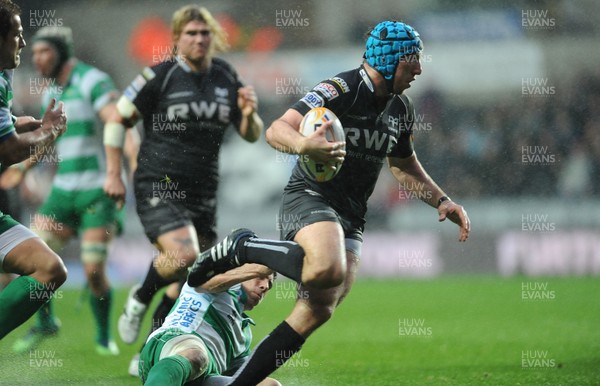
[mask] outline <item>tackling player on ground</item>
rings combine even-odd
[[[133,126],[139,119],[143,119],[144,131],[134,182],[137,211],[147,236],[158,249],[159,255],[152,261],[142,285],[132,288],[119,323],[119,333],[124,342],[131,344],[137,339],[142,319],[156,291],[172,283],[185,280],[187,269],[195,260],[200,251],[214,244],[216,236],[216,193],[218,185],[218,156],[225,130],[232,125],[247,142],[255,142],[262,133],[263,123],[257,112],[257,99],[252,86],[244,86],[233,67],[213,55],[227,48],[226,36],[218,23],[205,8],[190,4],[176,11],[172,19],[174,54],[171,59],[151,67],[145,68],[126,90],[118,103],[118,114],[106,126],[105,144],[108,161],[108,173],[104,188],[109,196],[122,202],[125,195],[125,189],[121,176],[121,150],[125,128]],[[174,303],[176,296],[172,298],[165,294],[155,313],[153,327],[158,327]]]
[[[274,276],[271,270],[257,264],[249,264],[214,277],[200,288],[195,289],[186,284],[182,289],[176,304],[166,318],[164,324],[150,335],[142,351],[139,364],[139,373],[145,385],[165,386],[190,384],[205,386],[224,386],[232,380],[223,374],[233,374],[248,359],[252,337],[251,326],[255,323],[244,313],[257,306],[272,287]],[[280,386],[279,382],[269,378],[260,383],[261,386]]]
[[[33,64],[44,80],[43,105],[51,98],[64,102],[66,112],[70,116],[68,133],[60,138],[55,145],[58,164],[51,191],[45,202],[35,215],[32,229],[57,253],[74,237],[81,236],[81,258],[91,294],[90,303],[96,324],[96,351],[103,355],[116,355],[119,351],[111,336],[110,329],[110,313],[112,301],[112,292],[106,273],[106,263],[110,241],[123,225],[115,203],[102,189],[106,174],[106,164],[102,136],[102,127],[97,118],[104,122],[115,114],[118,92],[111,78],[105,73],[77,59],[74,55],[72,31],[67,26],[41,28],[33,37]],[[38,313],[38,320],[25,337],[17,341],[13,347],[16,352],[27,352],[37,345],[42,338],[56,335],[60,326],[59,319],[54,316],[51,300]],[[8,171],[19,176],[12,181],[17,182],[23,178],[25,171],[37,162],[35,157]],[[130,158],[134,158],[136,151],[131,151]],[[136,140],[129,138],[130,144]]]
[[[460,227],[459,241],[466,241],[470,231],[470,222],[464,208],[451,200],[426,172],[417,158],[413,145],[414,108],[410,99],[403,93],[421,71],[420,57],[423,47],[419,34],[406,23],[387,21],[378,24],[368,35],[363,63],[359,68],[341,73],[318,84],[270,127],[267,132],[267,141],[277,150],[304,155],[323,162],[345,160],[340,173],[329,182],[317,183],[311,180],[296,166],[285,189],[280,217],[281,238],[294,241],[287,250],[266,248],[268,241],[256,238],[248,229],[237,230],[216,246],[201,254],[191,270],[188,281],[192,286],[199,285],[214,274],[248,262],[263,264],[301,283],[300,289],[308,295],[299,297],[291,314],[255,348],[250,360],[236,375],[231,385],[255,385],[282,364],[277,359],[277,352],[296,352],[311,334],[330,319],[335,309],[349,292],[355,278],[360,257],[368,198],[372,193],[380,171],[385,161],[398,182],[414,191],[430,206],[437,209],[440,222],[449,219]],[[325,138],[326,124],[309,137],[303,137],[299,132],[299,125],[304,115],[313,107],[327,107],[338,116],[346,132],[345,151],[342,142],[328,142]],[[298,248],[304,252],[300,255],[290,251]]]
[[[0,294],[0,339],[31,317],[52,295],[66,280],[67,271],[60,257],[55,253],[35,234],[9,216],[0,212],[0,271],[21,275],[5,287]],[[13,69],[19,65],[21,49],[26,46],[20,17],[21,9],[10,0],[0,0],[0,163],[10,165],[20,162],[32,156],[36,156],[35,151],[48,145],[53,142],[66,131],[66,115],[61,101],[55,109],[56,101],[51,100],[41,121],[28,117],[14,117],[11,112],[13,94],[12,89],[12,81]]]

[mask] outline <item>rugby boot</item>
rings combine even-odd
[[[254,232],[245,228],[240,228],[234,230],[219,243],[199,254],[194,264],[189,269],[187,282],[192,287],[196,287],[201,285],[216,275],[227,271],[241,265],[239,253],[239,249],[242,245],[244,240],[250,238],[257,236]]]
[[[118,321],[118,333],[122,340],[127,344],[131,344],[135,342],[139,335],[143,318],[147,310],[148,306],[136,299],[134,295],[141,286],[138,284],[131,289],[123,311]]]

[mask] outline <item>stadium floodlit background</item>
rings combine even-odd
[[[256,86],[260,102],[260,113],[267,125],[320,80],[360,65],[365,32],[379,21],[390,18],[406,21],[419,31],[424,41],[423,72],[408,91],[416,105],[415,146],[419,158],[436,181],[454,199],[465,206],[472,220],[472,235],[467,243],[457,243],[458,228],[450,223],[438,224],[436,212],[396,183],[385,167],[371,200],[359,277],[393,279],[442,278],[454,275],[483,275],[497,277],[524,277],[516,296],[560,297],[550,278],[596,276],[600,274],[600,134],[600,49],[600,3],[591,0],[517,1],[372,0],[354,3],[341,0],[313,1],[219,1],[202,2],[224,25],[229,34],[232,51],[222,56],[234,64],[247,84]],[[42,25],[69,25],[74,31],[76,56],[108,72],[123,90],[143,67],[167,59],[170,43],[169,20],[174,10],[188,1],[64,1],[20,1],[26,40]],[[234,227],[246,225],[265,237],[278,237],[277,214],[281,194],[295,157],[274,151],[264,141],[250,146],[234,135],[228,135],[222,153],[218,221],[219,237]],[[124,289],[140,278],[155,253],[144,236],[130,198],[125,233],[113,245],[109,271],[113,282]],[[25,48],[20,68],[15,73],[15,114],[39,112],[40,82],[30,63],[30,49]],[[18,193],[25,199],[24,225],[30,223],[29,213],[47,190],[47,173],[43,169],[30,174]],[[84,277],[78,264],[77,246],[73,243],[63,255],[71,271],[67,286],[79,288]],[[589,294],[591,303],[598,305],[598,293]]]
[[[416,108],[415,141],[418,156],[431,175],[456,200],[464,204],[473,221],[473,234],[467,244],[454,243],[458,231],[449,224],[438,225],[435,212],[397,185],[385,167],[370,205],[361,275],[426,276],[460,272],[515,274],[599,274],[600,254],[595,232],[600,220],[596,197],[600,191],[600,135],[600,81],[598,40],[599,28],[594,17],[600,7],[595,1],[507,2],[499,6],[496,2],[394,1],[375,0],[347,7],[343,1],[268,2],[258,0],[250,6],[234,1],[211,1],[204,3],[228,29],[233,50],[224,57],[233,62],[247,83],[257,87],[262,117],[268,124],[320,80],[359,65],[363,49],[363,34],[380,19],[392,17],[410,22],[422,35],[425,45],[423,72],[406,93],[414,98]],[[123,90],[143,66],[164,60],[169,52],[169,20],[174,9],[187,2],[144,1],[123,3],[112,1],[43,2],[23,1],[25,34],[30,37],[38,27],[54,23],[73,27],[77,56],[108,72]],[[222,152],[222,183],[219,196],[219,235],[224,235],[234,226],[248,225],[264,236],[277,236],[276,217],[281,192],[295,158],[272,150],[264,141],[251,147],[232,134]],[[114,278],[129,281],[142,274],[129,246],[146,242],[131,204],[125,238],[116,243],[113,261]],[[30,67],[30,52],[26,47],[22,64],[15,75],[16,107],[35,114],[39,108],[39,78]],[[120,259],[118,251],[127,245],[129,259]],[[134,256],[149,259],[150,246]],[[44,191],[36,184],[35,193]]]

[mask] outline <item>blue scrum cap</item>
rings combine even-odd
[[[423,50],[423,44],[417,31],[407,24],[395,21],[385,21],[376,25],[370,33],[367,39],[366,44],[365,58],[368,64],[379,72],[388,81],[392,79],[401,56],[418,53]]]

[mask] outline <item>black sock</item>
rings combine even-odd
[[[135,294],[135,295],[139,301],[147,305],[151,302],[154,295],[161,289],[165,287],[170,284],[177,280],[168,280],[159,275],[156,269],[155,264],[155,260],[153,260],[142,285]]]
[[[251,238],[243,242],[245,247],[240,249],[240,260],[244,263],[256,263],[264,265],[297,282],[302,282],[302,271],[305,253],[300,245],[291,241],[281,241],[256,238]]]
[[[305,339],[289,326],[287,322],[283,321],[266,337],[256,346],[247,362],[238,371],[234,376],[234,380],[228,386],[254,386],[260,382],[279,367],[283,365],[292,355],[299,351]]]

